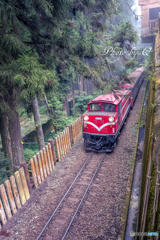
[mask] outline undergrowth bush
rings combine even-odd
[[[28,161],[35,156],[39,151],[38,144],[31,144],[27,145],[24,145],[23,149],[24,147],[24,157],[26,162],[30,162]]]
[[[71,125],[78,117],[79,116],[72,117],[74,116],[63,116],[63,124],[62,121],[60,122],[58,128],[57,127],[57,132],[56,134],[54,130],[51,130],[47,136],[45,136],[45,142],[48,142],[48,139],[53,138],[51,139],[55,139],[63,130],[65,130],[67,125]]]
[[[75,115],[78,116],[80,114],[82,114],[88,110],[88,107],[87,103],[88,103],[98,96],[103,94],[102,90],[97,90],[99,91],[95,91],[94,90],[93,95],[83,96],[77,96],[76,99],[76,103],[73,109],[73,112],[75,112]]]
[[[22,117],[27,117],[27,114],[25,109],[23,108],[19,108],[19,116]]]
[[[6,156],[5,155],[4,153],[0,151],[0,184],[4,183],[4,181],[8,179],[13,173],[12,169],[11,171],[10,169],[11,159]]]
[[[73,110],[75,113],[76,114],[82,114],[88,110],[88,106],[87,103],[89,103],[92,99],[93,101],[93,96],[91,95],[87,96],[80,96],[76,97],[76,103],[73,109]]]
[[[45,106],[41,106],[40,108],[39,106],[39,113],[42,115],[47,115],[47,110]]]

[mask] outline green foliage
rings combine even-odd
[[[49,83],[50,87],[50,88],[54,85],[55,89],[56,87],[56,74],[54,70],[45,70],[45,66],[39,63],[37,58],[27,55],[23,55],[18,58],[16,62],[16,67],[14,64],[14,69],[17,68],[17,73],[14,77],[15,84],[22,88],[21,94],[26,101],[29,99],[33,99],[36,93],[37,96],[42,96],[45,92],[45,88]]]
[[[78,113],[82,114],[88,110],[88,106],[87,103],[89,103],[92,99],[93,101],[93,96],[91,95],[87,96],[80,96],[76,98],[76,103],[74,107],[74,111],[77,113]]]
[[[53,96],[48,102],[52,112],[52,116],[50,116],[50,119],[52,119],[52,121],[55,131],[51,133],[52,138],[53,136],[55,137],[66,128],[66,125],[70,125],[72,123],[77,119],[77,114],[75,117],[71,116],[70,117],[66,116],[65,117],[65,112],[63,110],[63,103],[55,96]]]
[[[133,70],[132,69],[128,69],[127,68],[126,73],[127,76],[133,72]]]
[[[48,100],[49,106],[50,107],[52,112],[52,116],[49,117],[52,119],[54,128],[56,133],[58,129],[59,130],[63,129],[63,127],[66,123],[65,118],[65,114],[63,110],[63,105],[61,101],[59,100],[57,96],[53,96]]]
[[[138,34],[134,29],[133,25],[131,23],[127,22],[123,23],[125,22],[120,22],[119,26],[115,29],[115,31],[113,35],[113,42],[115,43],[119,43],[119,47],[123,48],[121,49],[123,50],[125,46],[127,40],[130,44],[135,43],[137,42],[139,38],[138,39]]]
[[[153,56],[153,51],[151,55],[150,53],[150,55],[146,56],[145,61],[145,69],[148,74],[150,73],[152,65],[153,58],[152,54]]]
[[[41,106],[40,108],[39,106],[39,113],[42,115],[47,115],[47,110],[45,106]]]
[[[20,108],[19,111],[19,116],[22,117],[27,117],[27,114],[25,109],[24,108]]]
[[[67,125],[71,125],[77,118],[77,116],[73,117],[74,116],[63,116],[63,122],[61,122],[61,123],[58,127],[57,125],[56,132],[55,131],[55,130],[50,131],[50,133],[46,136],[45,137],[45,141],[47,142],[49,138],[55,139],[55,137],[56,137],[64,130],[65,130]]]
[[[35,149],[35,150],[29,148],[25,148],[24,151],[24,157],[26,162],[29,162],[30,159],[34,157],[32,156],[35,156],[39,151],[39,149]]]
[[[39,152],[38,143],[36,144],[27,144],[23,145],[24,153],[24,157],[25,161],[29,162],[30,159],[34,157],[32,156],[34,156]]]
[[[11,169],[10,171],[10,167],[11,161],[8,157],[7,158],[3,152],[0,152],[0,184],[4,183],[4,181],[8,179],[13,173]]]
[[[127,68],[134,69],[136,65],[136,60],[135,59],[133,60],[129,60],[125,62],[125,65]]]

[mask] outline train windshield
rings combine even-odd
[[[104,111],[111,112],[115,112],[116,110],[116,105],[112,104],[106,103],[104,105]]]
[[[101,111],[101,104],[97,103],[93,103],[95,104],[90,104],[90,111]]]

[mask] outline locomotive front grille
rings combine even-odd
[[[103,125],[104,123],[104,121],[102,120],[94,120],[94,124],[98,125],[97,124]]]

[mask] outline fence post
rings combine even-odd
[[[22,206],[23,205],[24,205],[26,201],[26,199],[23,187],[20,175],[20,172],[18,171],[17,170],[14,174],[16,181],[19,194]]]
[[[30,180],[28,168],[28,165],[25,160],[24,162],[20,163],[20,166],[24,168],[25,177],[26,177],[27,184],[29,191],[30,195],[32,192],[32,186]]]
[[[158,20],[159,30],[159,34],[160,32],[160,14],[159,12]]]
[[[0,200],[0,217],[3,225],[7,223],[6,215],[3,207],[1,199]]]
[[[51,145],[51,147],[53,155],[54,165],[56,165],[57,159],[54,146],[54,142],[53,139],[49,139],[48,141]]]
[[[83,135],[83,115],[79,115],[79,116],[81,119],[82,132],[82,135]],[[83,137],[83,136],[82,136],[82,137]]]
[[[71,146],[72,148],[72,139],[71,126],[70,125],[66,125],[67,128],[68,126],[69,130],[70,140]]]
[[[12,215],[10,207],[8,200],[8,198],[3,184],[1,184],[0,187],[0,192],[3,204],[6,214],[6,215],[9,221],[10,218],[11,220]]]

